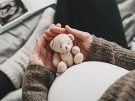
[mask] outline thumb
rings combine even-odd
[[[43,46],[41,49],[41,54],[44,56],[46,56],[46,50]]]
[[[36,40],[36,45],[34,50],[39,53],[40,51],[41,44],[38,37]]]
[[[44,35],[40,36],[42,37],[36,39],[36,45],[35,50],[39,53],[40,53],[42,46],[43,48],[46,44],[46,41],[44,37]]]
[[[57,23],[56,26],[61,28],[61,24],[59,23]]]

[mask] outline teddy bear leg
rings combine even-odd
[[[77,64],[81,63],[83,61],[83,57],[84,58],[82,53],[77,53],[74,57],[74,63]]]
[[[62,61],[58,63],[57,68],[57,73],[61,73],[60,74],[66,71],[67,70],[67,66],[65,62]]]

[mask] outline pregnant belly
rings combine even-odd
[[[50,89],[48,96],[48,101],[97,101],[103,94],[114,82],[127,73],[128,73],[128,71],[120,67],[112,65],[107,63],[99,62],[84,62],[84,63],[77,65],[73,66],[70,68],[64,73],[56,78]]]

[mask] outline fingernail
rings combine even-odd
[[[61,27],[61,24],[59,23],[56,24],[57,27]]]
[[[65,27],[69,27],[67,24]]]

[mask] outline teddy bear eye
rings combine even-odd
[[[68,45],[70,45],[69,42]]]
[[[60,48],[62,48],[62,45],[60,45]]]

